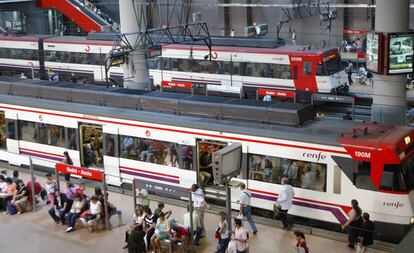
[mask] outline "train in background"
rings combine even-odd
[[[255,92],[260,88],[312,93],[331,93],[346,92],[348,87],[339,76],[339,72],[343,70],[339,50],[304,46],[288,46],[263,40],[237,38],[213,39],[212,60],[208,60],[209,49],[201,45],[164,45],[160,56],[149,59],[148,64],[151,79],[154,86],[162,86],[163,81],[170,82],[185,82],[197,86],[212,85],[226,87],[239,88],[244,93]],[[105,56],[111,49],[114,41],[90,40],[85,37],[64,36],[56,37],[25,37],[0,37],[0,71],[24,71],[30,74],[31,70],[40,72],[40,76],[49,69],[59,73],[62,80],[69,80],[71,72],[91,82],[105,82]],[[123,80],[123,67],[112,67],[108,76],[121,86]]]
[[[63,152],[68,151],[75,166],[95,168],[104,171],[109,184],[119,186],[136,178],[158,183],[187,188],[196,183],[203,185],[208,198],[215,192],[224,192],[223,186],[212,184],[212,153],[236,142],[242,145],[241,173],[233,181],[244,182],[252,193],[252,206],[257,210],[271,211],[281,189],[280,179],[288,176],[296,192],[290,213],[296,216],[336,225],[346,222],[351,200],[357,198],[364,211],[368,212],[376,223],[376,234],[378,238],[397,241],[414,225],[414,129],[402,126],[385,126],[370,122],[361,123],[331,119],[305,120],[302,125],[292,126],[281,123],[263,123],[262,113],[278,113],[284,116],[272,115],[277,119],[293,118],[295,114],[308,113],[300,104],[267,103],[259,101],[242,101],[234,99],[127,90],[121,88],[89,87],[85,85],[16,79],[0,81],[0,159],[14,165],[27,165],[27,156],[32,156],[34,165],[52,168],[62,160]],[[236,203],[239,192],[233,188],[232,201]],[[242,117],[247,120],[233,120]]]

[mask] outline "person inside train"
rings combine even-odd
[[[316,182],[316,174],[309,165],[306,169],[306,172],[303,178],[301,188],[308,189],[312,189]]]
[[[11,202],[12,205],[16,208],[17,212],[18,215],[24,212],[23,207],[26,203],[28,199],[29,193],[29,192],[24,182],[20,179],[18,179],[16,184],[17,186],[17,190]]]
[[[353,248],[355,248],[355,244],[356,244],[358,240],[358,236],[360,229],[362,225],[362,211],[357,200],[353,199],[351,202],[352,208],[348,214],[349,220],[341,226],[344,231],[348,226],[348,247]]]

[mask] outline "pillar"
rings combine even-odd
[[[150,90],[151,88],[146,58],[146,45],[142,45],[138,45],[137,49],[129,54],[127,63],[123,65],[124,73],[124,88],[139,89]],[[123,0],[119,1],[121,33],[131,33],[145,30],[145,25],[142,20],[139,20],[142,7],[145,12],[145,0]],[[127,37],[131,45],[135,45],[137,36],[135,35],[131,35]],[[137,13],[137,18],[135,13]]]
[[[374,75],[373,99],[372,112],[372,119],[380,123],[387,124],[406,125],[406,74],[403,75],[392,75],[388,76],[384,75]],[[410,0],[400,0],[396,1],[384,0],[376,0],[376,10],[375,31],[384,33],[401,32],[407,32],[409,29],[409,22]]]

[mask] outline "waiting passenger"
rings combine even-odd
[[[363,221],[363,223],[362,228],[358,237],[359,241],[359,243],[357,247],[357,253],[361,253],[368,252],[373,244],[373,238],[374,234],[375,226],[374,222],[370,220],[370,217],[368,213],[363,213],[362,217]]]
[[[225,253],[227,249],[228,245],[230,241],[229,232],[229,227],[227,221],[227,216],[226,212],[222,211],[219,214],[219,221],[218,226],[216,230],[216,237],[218,240],[218,244],[216,253]]]
[[[174,244],[181,242],[183,246],[184,250],[182,251],[187,252],[185,251],[187,244],[187,240],[188,230],[183,226],[179,225],[175,219],[173,219],[169,221],[169,225],[170,229],[169,231],[169,235],[171,242],[171,248],[170,252],[173,252]]]
[[[295,248],[297,251],[297,253],[309,253],[309,248],[307,246],[304,233],[299,231],[295,231],[294,234],[296,238],[297,242],[296,243]]]
[[[69,155],[69,154],[66,150],[63,154],[64,156],[63,160],[60,162],[67,165],[73,165],[73,162]],[[70,181],[70,174],[65,174],[64,176],[66,181]]]
[[[80,215],[84,208],[85,204],[85,202],[82,197],[79,193],[75,193],[75,198],[70,211],[68,214],[67,219],[67,227],[66,232],[70,232],[73,231],[76,221],[80,216]]]
[[[0,175],[0,195],[5,194],[6,192],[7,182],[6,184],[5,179],[3,175]]]
[[[161,252],[161,248],[160,241],[164,240],[169,238],[169,227],[167,222],[165,213],[161,212],[159,215],[155,229],[154,234],[151,239],[151,245],[152,245],[155,252]]]
[[[23,210],[22,206],[27,202],[29,194],[29,192],[23,181],[19,179],[18,181],[17,179],[17,190],[11,202],[14,207],[15,205],[16,210],[18,211],[17,214],[20,215],[23,211]]]
[[[143,226],[144,222],[145,215],[141,207],[137,207],[135,210],[134,216],[131,224],[125,233],[125,241],[126,243],[123,249],[127,249],[128,247],[129,235],[130,235],[132,231],[134,231],[137,226]]]
[[[66,189],[64,191],[65,196],[66,194],[67,199],[71,201],[72,202],[73,202],[75,193],[76,193],[76,190],[73,183],[68,181],[66,183]]]
[[[358,239],[359,229],[360,229],[362,225],[362,221],[361,214],[362,216],[362,211],[357,200],[353,199],[351,202],[352,208],[348,214],[349,219],[346,223],[342,225],[342,229],[344,230],[345,228],[349,226],[348,235],[348,247],[353,248],[355,248],[355,244],[357,243]]]
[[[52,180],[52,177],[50,173],[46,174],[47,182],[46,180],[45,189],[47,194],[48,200],[47,199],[47,204],[50,204],[51,209],[53,206],[54,208],[54,194],[57,188],[57,187],[56,183]]]
[[[88,212],[81,218],[80,219],[84,225],[88,228],[89,232],[92,233],[97,225],[101,215],[102,207],[101,209],[101,204],[96,196],[92,196],[90,200],[90,203]]]
[[[57,224],[62,223],[63,226],[65,219],[65,215],[69,212],[71,208],[71,204],[69,203],[67,198],[65,194],[61,193],[61,192],[58,188],[55,193],[54,206],[55,207],[50,208],[48,212],[49,214],[55,222]]]
[[[33,176],[34,186],[34,193],[35,201],[33,201],[32,196],[32,181],[29,181],[27,184],[27,188],[29,192],[29,198],[28,200],[32,207],[32,209],[35,205],[39,196],[40,196],[43,189],[40,183],[36,181],[36,176]]]
[[[137,225],[139,226],[134,227],[128,239],[128,253],[145,253],[146,251],[145,240],[144,242],[145,233],[143,230],[143,226],[141,225]]]
[[[155,229],[157,222],[158,217],[152,214],[152,212],[150,208],[145,206],[144,211],[145,216],[144,221],[144,230],[147,236],[146,238],[147,242],[147,246],[148,250],[150,249],[151,245],[151,238],[155,231]]]
[[[16,193],[16,184],[13,183],[11,177],[10,179],[9,177],[5,179],[6,187],[6,192],[1,194],[0,195],[0,210],[4,211],[5,210],[7,209],[7,202],[13,199],[13,197]],[[8,213],[6,210],[6,214]]]
[[[86,201],[88,197],[85,193],[85,189],[86,189],[85,183],[81,182],[83,183],[80,183],[78,188],[76,189],[76,193],[80,194],[81,198]]]
[[[164,208],[165,208],[165,204],[162,202],[158,202],[157,206],[159,206],[155,209],[154,214],[158,217],[160,217],[161,213],[162,213]],[[172,211],[170,210],[166,212],[165,213],[165,218],[168,219],[172,213]]]
[[[122,211],[117,209],[116,206],[109,202],[108,198],[109,194],[107,193],[106,192],[108,208],[109,219],[110,221],[111,216],[116,215],[118,216],[118,225],[121,226],[125,224],[122,221]],[[97,200],[101,203],[102,209],[103,210],[105,210],[105,203],[102,191],[100,188],[95,188],[95,196],[99,199]]]
[[[17,186],[19,179],[19,172],[16,170],[13,171],[13,175],[12,179],[13,183],[15,183]]]
[[[233,240],[237,241],[236,242],[236,245],[237,253],[246,253],[247,249],[248,233],[248,231],[242,226],[242,222],[241,220],[236,218],[234,221],[235,228]]]

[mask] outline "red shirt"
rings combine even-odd
[[[78,193],[81,195],[82,199],[86,199],[88,197],[86,196],[88,195],[84,194],[84,190],[80,188],[78,188],[77,190],[76,188],[75,194]]]
[[[183,226],[177,225],[175,230],[171,229],[170,230],[169,232],[172,237],[175,238],[181,238],[187,235],[188,233],[188,232]]]
[[[39,182],[35,182],[35,195],[37,195],[41,192],[42,188],[42,187]],[[30,180],[27,184],[27,187],[30,192],[32,189],[32,183]]]
[[[299,239],[296,245],[297,246],[295,247],[302,248],[304,249],[306,253],[309,253],[309,250],[306,244],[306,241],[299,241]]]

